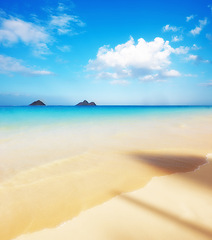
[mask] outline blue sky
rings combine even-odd
[[[0,105],[26,105],[39,98],[49,105],[73,105],[83,100],[94,101],[100,105],[116,104],[155,105],[177,104],[212,105],[212,0],[199,0],[147,1],[129,0],[124,1],[114,0],[100,1],[88,0],[69,1],[41,0],[36,1],[26,0],[8,0],[0,2]]]

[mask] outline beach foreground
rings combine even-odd
[[[18,240],[49,239],[168,239],[211,239],[212,229],[210,222],[212,216],[211,163],[212,141],[212,114],[210,109],[203,109],[172,111],[157,113],[151,112],[146,115],[134,114],[123,114],[107,117],[99,118],[97,114],[91,118],[86,117],[87,121],[67,121],[67,115],[65,122],[60,119],[51,123],[39,123],[34,127],[24,127],[4,129],[5,136],[1,140],[0,145],[2,153],[0,199],[1,203],[0,238],[4,240],[14,239]],[[139,189],[135,192],[125,193]]]
[[[208,156],[209,163],[201,167],[198,171],[187,173],[179,173],[167,176],[153,178],[143,189],[130,193],[122,194],[103,204],[95,207],[84,212],[75,218],[54,229],[45,230],[31,234],[25,235],[15,240],[44,240],[48,239],[55,240],[64,239],[62,240],[74,239],[78,240],[91,239],[95,240],[118,239],[126,240],[133,239],[177,239],[189,239],[187,240],[199,239],[203,240],[212,238],[212,227],[211,223],[212,215],[212,180],[211,176],[212,168],[212,156]]]

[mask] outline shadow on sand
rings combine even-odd
[[[181,175],[181,177],[186,178],[186,180],[197,182],[199,184],[212,190],[212,164],[208,164],[208,161],[207,161],[205,156],[189,155],[180,155],[164,154],[147,152],[143,152],[139,153],[138,152],[134,153],[130,153],[130,156],[136,161],[142,163],[140,164],[145,164],[155,168],[166,174],[179,173],[189,173]],[[195,170],[199,168],[199,167],[204,168],[204,171],[198,171],[194,173],[196,174],[191,173],[191,174],[188,172],[192,172]],[[203,165],[206,164],[205,166],[200,166]]]
[[[143,152],[139,153],[138,152],[134,153],[129,153],[133,160],[140,162],[142,164],[146,164],[159,170],[163,173],[169,174],[174,173],[182,173],[194,171],[196,169],[200,166],[207,163],[206,158],[201,156],[191,155],[183,155],[161,154],[149,152]],[[123,200],[138,207],[149,211],[176,224],[195,232],[201,234],[210,239],[212,239],[212,231],[203,226],[197,224],[183,219],[173,214],[166,211],[160,209],[140,199],[135,198],[126,194],[122,194],[122,193],[118,191],[114,191],[115,195],[119,195],[118,198]],[[182,177],[185,178],[185,181],[194,181],[196,185],[196,183],[201,184],[201,187],[207,187],[211,192],[212,182],[212,164],[208,164],[201,167],[200,171],[193,173],[182,174],[175,176],[180,178]],[[204,168],[204,171],[201,169]]]
[[[179,218],[173,214],[166,211],[162,210],[143,201],[139,199],[131,197],[131,196],[124,194],[120,195],[119,196],[119,198],[131,204],[135,205],[140,208],[147,210],[159,216],[175,223],[185,228],[187,228],[191,230],[206,236],[207,237],[209,237],[209,239],[212,239],[212,231],[211,231],[208,229],[197,224],[187,221],[183,219]],[[122,193],[116,192],[118,194],[120,194]]]

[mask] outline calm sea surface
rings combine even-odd
[[[189,116],[197,114],[212,113],[212,106],[108,106],[86,107],[64,106],[51,106],[45,107],[41,106],[31,107],[28,106],[24,107],[0,107],[0,129],[4,128],[17,127],[27,127],[42,125],[65,123],[69,124],[77,122],[84,123],[82,122],[92,121],[96,122],[109,119],[113,120],[118,119],[122,119],[137,118],[135,119],[144,118],[154,118],[167,116],[167,117],[175,115],[178,116],[183,114]]]

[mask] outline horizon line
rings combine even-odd
[[[117,104],[105,104],[93,106],[85,106],[67,105],[55,105],[51,104],[53,105],[43,105],[45,106],[39,105],[35,106],[25,105],[0,105],[0,107],[76,107],[111,107],[109,106],[114,107],[128,106],[137,107],[135,106],[140,107],[175,107],[212,107],[212,104],[206,105],[208,104],[160,104],[156,105],[152,104]]]

